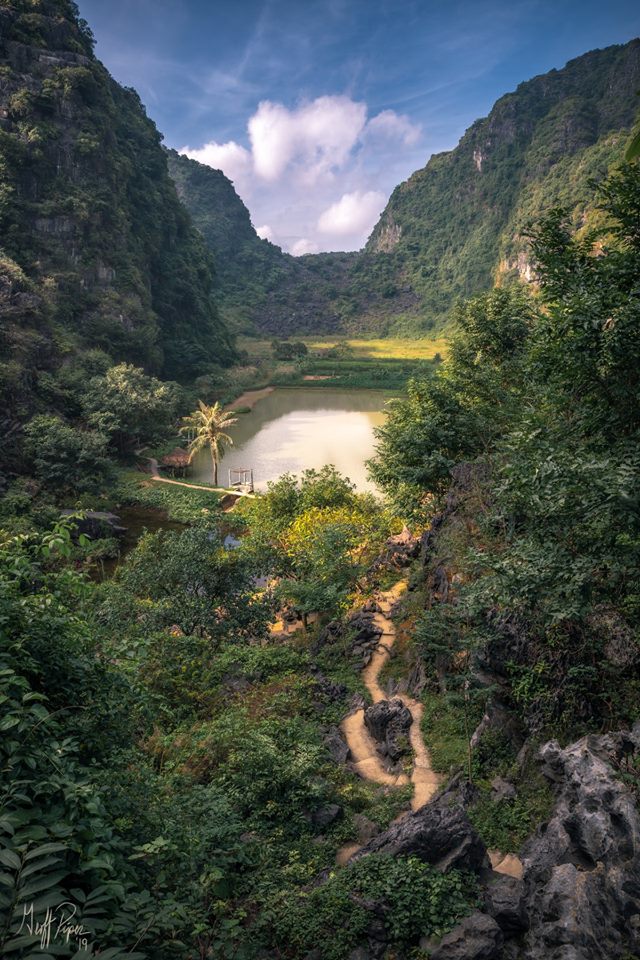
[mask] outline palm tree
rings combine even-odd
[[[198,409],[188,416],[183,418],[183,425],[178,432],[191,435],[188,446],[191,462],[195,455],[208,446],[210,451],[212,462],[213,485],[218,486],[218,464],[224,452],[226,444],[233,445],[233,440],[224,430],[237,422],[230,412],[225,412],[218,401],[210,407],[199,400]]]

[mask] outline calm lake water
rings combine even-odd
[[[332,464],[362,491],[375,489],[366,476],[365,462],[374,452],[373,429],[384,421],[383,407],[389,396],[380,391],[366,390],[344,390],[325,388],[280,388],[257,402],[251,413],[238,416],[238,422],[229,430],[235,442],[219,465],[219,481],[222,486],[228,484],[228,468],[253,468],[255,489],[264,490],[268,482],[287,472],[298,474],[308,468],[320,468],[326,464]],[[208,453],[202,453],[194,463],[191,476],[195,480],[211,482],[211,461]]]

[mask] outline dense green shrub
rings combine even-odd
[[[24,429],[26,454],[30,459],[34,474],[46,488],[57,494],[88,492],[96,492],[103,488],[113,476],[113,466],[108,456],[106,435],[96,430],[81,430],[70,425],[57,416],[41,414],[31,419]]]
[[[407,859],[378,854],[371,855],[332,875],[326,883],[311,890],[305,896],[286,903],[278,900],[267,909],[265,918],[272,926],[270,938],[274,946],[289,949],[293,958],[301,958],[314,948],[319,949],[326,960],[345,960],[363,936],[371,922],[371,912],[375,907],[382,911],[384,922],[395,946],[414,947],[422,936],[442,935],[471,908],[475,894],[473,881],[456,870],[444,875],[415,858]]]

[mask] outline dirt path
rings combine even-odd
[[[397,695],[412,714],[413,720],[409,737],[414,756],[413,768],[410,777],[405,774],[394,775],[386,769],[376,749],[376,744],[369,734],[364,722],[364,709],[359,710],[345,718],[341,726],[352,756],[353,766],[363,778],[383,785],[402,786],[411,783],[414,788],[411,806],[415,811],[428,802],[438,789],[440,778],[432,770],[429,753],[422,737],[420,726],[423,710],[422,705],[407,695]],[[396,637],[395,627],[389,615],[392,607],[407,587],[402,581],[377,598],[381,610],[373,620],[383,630],[379,643],[367,667],[363,670],[362,677],[374,703],[388,699],[379,682],[379,675],[388,658]]]
[[[393,786],[413,785],[412,811],[418,810],[431,800],[440,786],[441,778],[433,771],[429,752],[422,737],[421,724],[424,709],[423,704],[404,694],[396,695],[411,712],[413,719],[409,734],[409,738],[413,753],[413,768],[409,778],[405,773],[394,776],[384,766],[364,722],[364,709],[359,710],[344,719],[341,728],[351,752],[353,766],[363,778],[382,785]],[[390,615],[393,606],[406,588],[406,583],[402,581],[377,598],[381,612],[375,615],[374,622],[384,631],[369,663],[362,673],[362,679],[374,703],[388,698],[379,683],[379,676],[388,658],[396,637],[396,630]],[[492,867],[495,871],[517,877],[522,877],[523,866],[518,857],[510,854],[505,855],[495,849],[489,852]],[[346,864],[352,855],[360,848],[360,844],[352,841],[342,846],[337,853],[336,862],[340,865]]]
[[[158,461],[154,458],[149,458],[150,470],[151,470],[150,479],[154,481],[196,490],[236,497],[242,497],[255,498],[255,494],[237,490],[196,484],[175,480],[161,476],[159,472]]]
[[[225,406],[225,411],[232,411],[241,408],[248,408],[252,410],[256,403],[273,392],[275,388],[271,385],[260,389],[250,390],[246,391],[233,402]]]

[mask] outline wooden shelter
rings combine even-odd
[[[178,475],[184,475],[187,471],[191,461],[189,453],[182,448],[176,447],[171,453],[161,458],[160,462],[161,466],[170,469],[173,476]]]
[[[229,489],[235,489],[245,493],[254,493],[254,487],[253,470],[250,468],[235,468],[229,470]]]

